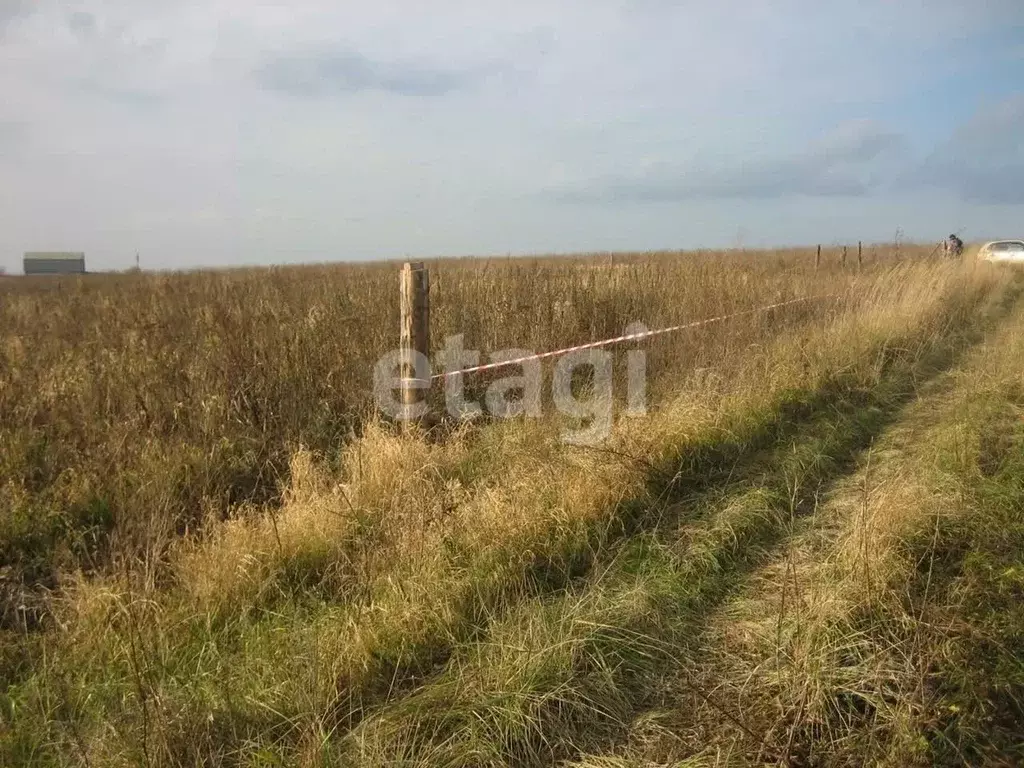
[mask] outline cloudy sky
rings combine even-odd
[[[666,0],[420,1],[249,0],[0,0],[0,266],[18,272],[23,250],[85,250],[93,269],[128,267],[138,250],[145,268],[415,256],[890,240],[900,228],[907,238],[936,240],[956,229],[970,239],[1024,234],[1024,4],[1017,0],[869,0],[841,5],[813,0],[739,0],[672,2]]]

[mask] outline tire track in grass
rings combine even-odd
[[[631,537],[685,517],[697,518],[709,508],[700,500],[718,496],[734,477],[750,476],[775,445],[796,439],[821,416],[851,399],[869,403],[873,394],[864,392],[841,375],[812,390],[783,391],[766,409],[740,415],[684,442],[680,448],[658,463],[638,462],[650,479],[644,493],[618,503],[598,525],[590,526],[582,540],[574,532],[552,531],[553,544],[526,547],[531,553],[527,559],[502,547],[492,553],[496,558],[485,579],[467,585],[465,594],[456,589],[447,598],[454,614],[463,618],[458,626],[444,627],[444,642],[438,644],[426,639],[402,647],[401,659],[379,654],[371,660],[383,685],[365,695],[347,693],[331,717],[342,731],[356,727],[370,710],[420,687],[448,662],[456,646],[486,637],[488,625],[520,600],[558,593],[585,579]],[[930,346],[912,336],[891,338],[871,353],[882,379],[890,384],[905,375],[903,398],[909,396],[921,373],[951,365],[960,344]],[[972,318],[966,305],[949,312],[940,335],[946,341],[972,330]],[[979,296],[974,300],[987,308],[994,318],[1006,312],[1009,305],[989,306],[992,296]],[[930,350],[930,360],[917,359],[922,347]]]
[[[819,499],[854,471],[859,454],[901,417],[921,385],[954,366],[965,348],[942,348],[927,359],[896,361],[874,390],[845,393],[812,415],[795,436],[754,457],[727,486],[675,507],[654,532],[635,535],[606,561],[596,564],[583,584],[573,584],[565,594],[543,596],[522,603],[491,623],[486,636],[458,646],[442,672],[411,694],[380,709],[336,745],[340,760],[358,765],[544,765],[608,747],[628,736],[628,721],[651,700],[658,677],[700,646],[701,629],[709,615],[757,568],[772,560],[817,508]],[[737,719],[700,689],[695,689],[723,719]]]
[[[631,709],[642,702],[645,692],[630,681],[653,677],[680,652],[706,615],[750,568],[772,552],[793,516],[813,505],[819,486],[843,468],[843,455],[858,451],[874,431],[875,419],[850,421],[861,409],[822,419],[811,431],[815,435],[784,446],[764,459],[763,468],[719,499],[707,503],[709,518],[681,525],[676,537],[649,535],[636,537],[606,568],[568,595],[526,603],[493,626],[486,641],[462,647],[443,675],[368,723],[359,740],[373,748],[357,757],[374,766],[411,760],[412,764],[499,765],[544,764],[583,750],[586,744],[617,739]]]
[[[635,719],[625,747],[618,755],[592,756],[573,764],[581,768],[612,764],[601,761],[619,759],[622,765],[650,765],[681,758],[692,760],[694,765],[791,764],[794,747],[786,730],[779,734],[750,714],[752,697],[765,695],[784,660],[767,652],[767,647],[782,655],[784,643],[793,639],[784,619],[791,615],[797,623],[810,604],[830,599],[827,595],[808,596],[809,586],[815,583],[829,547],[840,534],[846,517],[858,514],[864,498],[880,486],[898,479],[900,454],[921,435],[919,426],[908,412],[881,433],[856,462],[854,473],[838,476],[809,515],[797,517],[775,551],[766,552],[761,562],[744,575],[742,587],[711,608],[688,654],[675,660],[674,669],[656,697],[660,702]],[[912,411],[927,410],[951,383],[945,376],[928,383]]]
[[[990,355],[1010,344],[1024,325],[1024,314],[1019,309],[986,345],[976,348],[963,363],[931,380],[901,415],[857,461],[856,471],[838,481],[814,515],[799,520],[783,546],[750,574],[743,588],[712,611],[692,657],[681,658],[658,694],[659,705],[633,720],[625,747],[613,752],[597,753],[572,764],[578,768],[672,765],[851,765],[868,758],[865,750],[874,749],[883,757],[893,748],[893,764],[907,764],[917,750],[919,765],[932,762],[914,730],[914,716],[926,721],[929,695],[906,688],[915,675],[926,675],[907,640],[908,630],[898,622],[878,638],[878,621],[859,629],[854,617],[892,600],[905,604],[907,597],[893,594],[891,571],[907,549],[906,535],[930,537],[928,520],[958,515],[965,502],[958,487],[935,472],[936,443],[961,417],[965,392],[986,379]],[[928,565],[922,602],[901,620],[914,622],[913,612],[926,610],[928,586],[939,589]],[[971,762],[949,742],[940,746],[959,763]]]

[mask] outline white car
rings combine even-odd
[[[978,259],[993,262],[1018,262],[1024,264],[1024,240],[1001,240],[987,243],[979,250]]]

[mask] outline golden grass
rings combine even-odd
[[[712,483],[831,401],[832,394],[874,390],[893,377],[924,375],[929,352],[953,342],[1006,279],[994,270],[966,272],[956,265],[872,262],[861,272],[814,268],[807,252],[630,258],[609,267],[595,260],[435,264],[435,346],[448,333],[467,331],[467,346],[550,348],[613,334],[637,319],[655,327],[810,294],[839,293],[843,300],[742,320],[650,345],[654,409],[643,419],[618,418],[610,441],[591,450],[562,443],[558,416],[460,427],[442,438],[398,432],[369,414],[368,380],[374,359],[392,346],[394,273],[390,268],[316,269],[86,280],[69,285],[46,315],[55,286],[14,288],[2,311],[7,360],[0,402],[5,421],[5,553],[27,579],[49,580],[61,589],[39,608],[45,654],[16,669],[7,754],[87,755],[92,764],[321,763],[329,753],[368,764],[394,757],[394,734],[419,733],[406,747],[413,763],[446,753],[401,706],[405,694],[468,658],[466,682],[485,691],[524,685],[522,696],[499,712],[526,741],[551,738],[540,680],[572,672],[576,646],[590,647],[592,623],[642,622],[662,604],[644,591],[595,593],[579,624],[557,619],[573,639],[556,654],[521,635],[516,611],[598,573],[635,534],[661,526],[690,484]],[[751,506],[729,507],[686,541],[709,565],[765,530],[749,521]],[[605,692],[628,710],[613,670]],[[498,764],[510,755],[495,741],[486,762]],[[21,355],[32,346],[40,350],[32,365]],[[551,632],[550,616],[534,629]],[[885,539],[875,527],[871,547]]]
[[[157,275],[142,274],[45,280],[7,280],[0,287],[0,505],[7,511],[0,521],[0,557],[27,581],[53,584],[56,573],[68,567],[96,568],[120,557],[159,560],[173,539],[239,504],[277,502],[287,484],[290,457],[300,446],[329,455],[358,432],[371,409],[372,364],[397,342],[397,299],[395,265],[359,265]],[[432,261],[435,347],[451,334],[465,333],[467,347],[488,351],[511,347],[545,350],[615,334],[635,320],[657,327],[850,284],[856,277],[830,260],[815,274],[807,251],[786,252],[619,255],[611,268],[603,256],[550,260]],[[759,333],[756,318],[650,346],[651,387],[672,386],[673,378],[740,350]],[[866,270],[882,269],[891,255],[875,248]]]

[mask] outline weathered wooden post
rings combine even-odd
[[[820,268],[821,260],[821,247],[820,243],[817,247],[815,259],[815,269],[817,272]]]
[[[858,270],[862,270],[863,266],[863,254],[862,241],[858,241],[858,254],[857,258],[858,266]]]
[[[845,269],[847,265],[847,261],[848,249],[845,245],[842,247],[841,264],[844,269]]]
[[[423,420],[416,417],[417,411],[426,411],[419,406],[428,399],[430,383],[429,378],[420,378],[429,375],[425,370],[417,370],[416,360],[419,356],[428,357],[430,348],[429,331],[429,272],[422,262],[404,263],[400,276],[400,312],[401,390],[400,398],[406,422]]]

